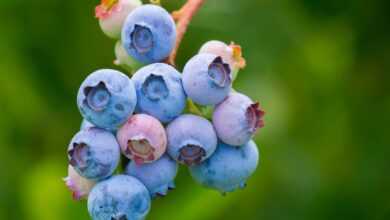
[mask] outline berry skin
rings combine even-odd
[[[173,189],[175,187],[174,182],[177,173],[178,167],[177,162],[173,160],[167,155],[165,155],[153,163],[138,165],[133,161],[128,164],[126,168],[126,174],[135,177],[143,183],[149,191],[152,198],[159,196],[165,196],[168,192],[169,189]]]
[[[97,184],[92,190],[88,198],[88,211],[93,220],[144,220],[149,211],[151,206],[151,201],[149,193],[145,186],[140,181],[133,177],[125,175],[118,175],[112,177]]]
[[[142,64],[141,64],[135,60],[130,56],[127,53],[123,47],[121,41],[117,41],[116,45],[115,46],[115,53],[116,59],[114,62],[114,64],[120,66],[129,72],[133,74],[135,71],[141,67],[142,67]]]
[[[221,103],[218,105],[216,107],[213,114],[212,121],[215,129],[217,133],[218,138],[229,145],[238,146],[242,145],[248,142],[253,136],[258,128],[264,127],[263,117],[265,113],[260,108],[258,103],[254,103],[251,99],[246,96],[242,94],[233,92]]]
[[[173,19],[167,11],[161,7],[154,5],[143,5],[132,11],[126,19],[122,32],[122,37],[123,45],[129,55],[138,61],[145,64],[159,62],[168,57],[174,46],[176,38],[176,27]]]
[[[207,120],[201,117],[188,114],[186,114],[179,117],[170,123],[166,128],[168,140],[168,147],[167,151],[170,156],[177,161],[184,164],[190,166],[194,164],[198,164],[206,159],[212,155],[216,148],[217,144],[217,138],[215,132],[211,123]]]
[[[142,113],[146,113],[155,117],[164,123],[170,122],[182,113],[186,105],[186,96],[181,83],[181,74],[171,66],[163,63],[156,63],[145,66],[137,71],[132,78],[136,88],[138,100],[136,110],[136,112]]]
[[[108,69],[101,69],[90,74],[83,82],[78,92],[77,103],[82,116],[87,120],[98,127],[104,128],[108,130],[116,130],[120,125],[124,123],[133,112],[135,108],[137,100],[136,93],[133,83],[128,77],[119,71]]]
[[[231,89],[232,80],[231,79],[231,72],[229,64],[223,62],[221,57],[213,54],[203,53],[195,56],[190,59],[186,64],[183,71],[183,86],[186,93],[195,103],[202,105],[214,105],[222,102],[224,98],[228,95]]]
[[[101,180],[112,175],[119,162],[120,154],[120,148],[113,134],[105,130],[98,128],[88,128],[78,132],[73,138],[68,148],[68,154],[69,164],[83,177],[93,180]]]
[[[142,5],[141,0],[102,0],[100,5],[96,6],[95,11],[95,17],[99,19],[99,24],[103,32],[109,37],[115,39],[120,39],[121,35],[121,31],[125,20],[128,15],[133,10],[137,7]]]
[[[246,185],[246,180],[254,173],[259,162],[259,153],[255,142],[252,140],[240,147],[235,147],[219,142],[217,149],[213,155],[207,160],[199,165],[193,166],[189,168],[192,176],[195,180],[204,186],[218,190],[222,193],[231,192],[238,188],[244,188]]]
[[[65,183],[68,188],[72,191],[72,195],[74,200],[80,200],[88,197],[88,195],[90,192],[92,188],[96,183],[96,182],[85,178],[79,175],[70,164],[68,167],[68,176],[64,178]]]
[[[137,164],[148,163],[152,162],[158,159],[165,153],[167,145],[167,139],[164,127],[162,125],[158,120],[151,116],[144,114],[136,114],[129,118],[129,120],[118,130],[117,134],[117,138],[121,147],[122,153],[127,157],[132,160]]]

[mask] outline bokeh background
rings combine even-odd
[[[389,76],[390,52],[390,1],[380,0],[208,0],[192,22],[179,52],[178,62],[180,71],[186,60],[193,56],[205,41],[215,39],[242,44],[248,66],[240,74],[234,86],[260,102],[266,111],[266,125],[255,138],[261,151],[261,166],[249,181],[247,189],[223,196],[218,193],[203,188],[192,181],[186,169],[182,168],[177,179],[177,189],[164,198],[154,201],[148,220],[166,220],[265,219],[269,220],[374,219],[390,219],[390,144],[389,140],[390,86]],[[117,68],[112,64],[114,42],[102,35],[93,12],[98,0],[0,0],[0,219],[39,220],[89,219],[85,202],[75,202],[61,180],[66,174],[66,150],[69,140],[78,129],[81,119],[75,103],[78,86],[89,73],[101,67]],[[178,9],[184,1],[162,0],[163,6],[170,10]]]

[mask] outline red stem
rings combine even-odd
[[[170,55],[168,59],[168,63],[175,66],[175,62],[176,56],[182,40],[187,30],[188,26],[191,21],[191,20],[196,13],[202,5],[203,4],[205,0],[188,0],[182,7],[181,9],[172,13],[173,18],[177,21],[177,34],[175,46]]]

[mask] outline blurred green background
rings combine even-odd
[[[389,140],[390,86],[389,76],[390,56],[390,3],[385,0],[370,1],[362,0],[208,0],[192,22],[179,52],[178,62],[180,71],[186,62],[206,40],[217,39],[227,42],[234,41],[242,45],[248,66],[239,76],[234,87],[259,101],[266,111],[265,126],[256,137],[262,156],[261,166],[250,180],[246,189],[222,197],[219,193],[202,188],[193,181],[183,167],[177,179],[177,189],[164,198],[154,201],[148,220],[161,220],[268,219],[266,220],[297,219],[390,219],[390,144]],[[89,73],[101,67],[117,68],[112,63],[114,42],[102,35],[94,15],[94,6],[98,4],[98,0],[0,0],[0,208],[0,219],[47,220],[89,219],[85,202],[75,202],[61,180],[66,174],[67,163],[66,150],[69,140],[78,129],[81,119],[75,102],[78,86]],[[179,8],[184,1],[162,0],[163,5],[170,11]]]

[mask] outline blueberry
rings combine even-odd
[[[152,163],[139,165],[132,161],[127,165],[125,173],[135,177],[143,183],[149,191],[152,197],[153,198],[157,196],[165,196],[169,189],[174,189],[174,180],[176,176],[178,168],[176,161],[172,160],[168,155],[164,155],[158,160]]]
[[[137,103],[136,92],[133,83],[126,75],[118,71],[107,69],[103,69],[94,72],[87,77],[82,84],[78,92],[77,101],[78,106],[81,113],[84,118],[96,126],[110,130],[116,130],[120,125],[124,123],[133,112]]]
[[[187,114],[179,117],[173,121],[168,125],[166,129],[168,140],[168,147],[167,152],[171,157],[179,162],[190,166],[194,164],[198,164],[212,155],[216,148],[217,144],[217,138],[215,132],[211,123],[207,120],[201,117],[193,115]]]
[[[68,148],[68,155],[69,163],[83,177],[93,180],[101,180],[111,175],[118,165],[120,156],[120,148],[113,134],[105,130],[98,128],[88,128],[78,132],[73,138]]]
[[[255,133],[257,129],[264,126],[263,118],[264,112],[260,108],[258,103],[254,103],[251,99],[244,95],[239,93],[234,92],[229,95],[223,102],[216,106],[213,115],[212,119],[214,127],[217,133],[218,138],[224,142],[231,145],[236,146],[242,145],[249,141]]]
[[[137,7],[143,4],[139,0],[102,0],[100,5],[95,8],[95,15],[99,20],[100,27],[103,31],[108,37],[116,39],[120,39],[121,35],[121,31],[125,20],[129,13]]]
[[[168,57],[174,46],[176,38],[176,27],[172,17],[170,15],[165,9],[155,5],[143,5],[131,12],[126,19],[122,32],[122,39],[124,47],[129,55],[130,55],[141,63],[147,64],[161,61]]]
[[[206,53],[202,53],[195,56],[188,61],[185,66],[183,72],[183,86],[186,93],[195,103],[202,105],[214,105],[220,103],[230,92],[232,83],[231,78],[231,71],[228,63],[223,62],[221,57],[216,55]]]
[[[141,67],[142,67],[142,64],[141,64],[135,60],[130,56],[127,53],[123,47],[121,41],[117,41],[116,45],[115,46],[115,53],[116,59],[114,62],[114,64],[120,66],[129,72],[133,74],[135,71]]]
[[[93,220],[143,220],[149,212],[151,205],[151,201],[149,193],[145,186],[140,181],[133,177],[125,175],[117,175],[99,183],[93,188],[88,198],[88,211]]]
[[[191,174],[195,180],[204,186],[215,189],[223,193],[231,192],[238,188],[242,188],[246,186],[246,180],[254,173],[259,162],[259,153],[255,142],[252,140],[242,146],[235,147],[219,142],[217,149],[213,155],[207,160],[199,165],[193,166],[189,168]]]
[[[142,113],[146,113],[155,117],[164,123],[170,122],[171,121],[182,113],[186,104],[186,96],[182,86],[180,73],[175,69],[169,65],[161,63],[156,63],[145,66],[137,71],[132,78],[134,82],[137,93],[138,100],[136,110],[136,112]]]
[[[72,195],[74,200],[80,200],[86,198],[94,185],[96,184],[96,182],[85,178],[79,175],[70,164],[68,167],[68,175],[64,180],[67,187],[72,191]]]
[[[123,154],[130,159],[132,159],[136,164],[148,163],[152,162],[158,159],[165,153],[167,145],[167,139],[164,127],[162,125],[158,120],[151,116],[144,114],[136,114],[131,117],[117,132],[117,138],[121,147]]]
[[[209,53],[217,55],[222,57],[223,61],[229,64],[232,72],[232,79],[234,79],[239,69],[241,69],[245,67],[246,63],[245,59],[242,57],[242,53],[241,48],[239,45],[232,43],[228,45],[223,42],[215,40],[211,40],[202,45],[201,50],[200,48],[199,53]]]
[[[212,40],[207,42],[202,45],[199,51],[199,53],[204,53],[213,54],[221,57],[224,62],[229,64],[231,69],[233,66],[234,61],[233,58],[233,50],[228,45],[221,41],[216,40]]]

